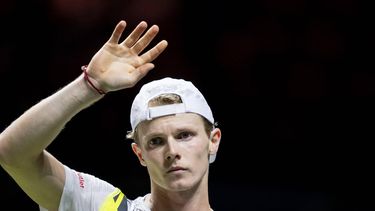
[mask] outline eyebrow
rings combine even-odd
[[[199,129],[196,126],[196,125],[191,126],[191,127],[183,125],[184,126],[177,127],[173,129],[172,134],[176,134],[186,131],[196,131]],[[157,137],[164,136],[164,133],[163,133],[156,131],[154,132],[152,132],[143,136],[143,138],[148,139],[152,138],[153,137]]]

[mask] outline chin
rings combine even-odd
[[[183,179],[176,180],[174,181],[170,181],[168,185],[167,183],[168,189],[169,189],[173,191],[186,191],[191,189],[196,186],[196,183],[190,179],[193,179],[191,178],[187,179],[189,180]]]

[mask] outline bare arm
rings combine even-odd
[[[64,126],[74,115],[103,97],[98,93],[85,81],[82,75],[57,92],[30,108],[0,134],[0,164],[14,179],[25,192],[37,203],[50,210],[57,210],[65,181],[65,175],[63,165],[49,153],[45,149],[61,131]],[[127,23],[121,20],[115,28],[110,38],[94,56],[88,65],[87,70],[90,79],[96,87],[108,92],[132,87],[154,67],[151,62],[163,52],[167,46],[167,42],[163,40],[147,51],[142,53],[157,34],[159,30],[157,26],[152,26],[146,32],[147,24],[143,21],[135,28],[125,40],[118,43]]]

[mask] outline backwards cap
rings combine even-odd
[[[201,115],[214,125],[214,120],[211,109],[200,91],[189,81],[167,77],[162,79],[153,81],[143,85],[133,102],[131,109],[130,118],[132,128],[133,132],[139,123],[145,120],[151,120],[158,117],[180,113],[187,113],[192,112]],[[149,107],[148,104],[150,100],[162,94],[176,94],[180,96],[182,103]],[[210,154],[209,159],[209,163],[213,163],[216,158],[216,154]]]
[[[190,112],[198,114],[206,118],[210,122],[214,125],[214,119],[210,108],[204,97],[200,91],[189,81],[181,79],[177,79],[166,77],[166,78],[155,80],[144,85],[142,87],[139,92],[136,96],[133,102],[131,109],[130,118],[131,124],[133,132],[139,123],[145,120],[150,120],[159,117],[173,114],[182,113],[188,113]],[[150,100],[162,94],[170,94],[176,94],[181,97],[182,103],[178,104],[174,104],[158,106],[154,107],[149,107],[148,104]]]

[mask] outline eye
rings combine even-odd
[[[179,133],[177,137],[177,139],[181,139],[185,140],[190,139],[193,135],[194,134],[188,131],[184,131],[180,133]]]
[[[154,137],[156,138],[153,138],[148,141],[148,145],[152,147],[154,147],[162,144],[163,143],[163,139],[159,137]]]

